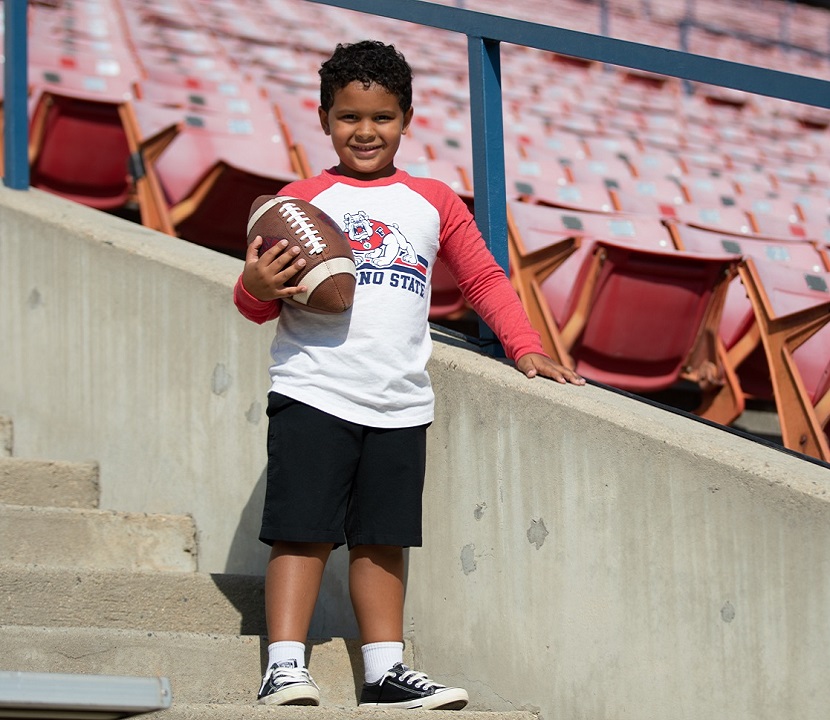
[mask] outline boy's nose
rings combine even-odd
[[[364,121],[359,124],[356,130],[356,134],[358,138],[363,139],[369,139],[374,137],[374,128],[373,124],[369,121]]]

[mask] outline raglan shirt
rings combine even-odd
[[[234,290],[234,302],[245,317],[259,324],[280,317],[271,349],[271,390],[357,424],[385,428],[416,426],[433,422],[434,397],[426,366],[433,347],[429,331],[430,283],[436,258],[439,254],[474,310],[493,329],[511,360],[531,352],[543,353],[538,332],[533,329],[508,278],[490,253],[466,205],[448,185],[434,179],[416,178],[398,169],[393,176],[367,182],[343,176],[333,169],[283,187],[280,195],[307,200],[331,216],[350,238],[355,257],[357,282],[353,306],[344,313],[333,315],[315,314],[281,301],[260,301],[247,292],[240,277]]]

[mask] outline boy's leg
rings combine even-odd
[[[269,654],[268,667],[258,695],[259,703],[318,705],[320,700],[319,690],[305,668],[305,643],[327,559],[333,547],[332,543],[305,543],[275,542],[272,549],[265,580],[265,606],[269,640]]]
[[[350,550],[349,580],[350,594],[361,638],[362,644],[385,642],[402,642],[404,590],[404,566],[403,551],[401,547],[381,545],[358,545]]]
[[[278,542],[272,546],[270,558],[266,571],[265,588],[266,621],[270,643],[282,641],[306,642],[309,627],[319,591],[326,562],[333,547],[332,543],[300,543]]]
[[[402,547],[382,545],[358,545],[351,549],[349,571],[350,593],[361,637],[365,669],[365,680],[359,704],[366,706],[436,709],[460,709],[468,703],[468,694],[464,689],[444,686],[431,680],[423,673],[411,670],[403,664],[404,559]]]

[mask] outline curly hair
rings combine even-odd
[[[324,111],[328,112],[334,104],[335,93],[354,82],[361,82],[367,90],[373,83],[381,86],[397,98],[403,113],[407,112],[412,105],[412,70],[402,54],[392,45],[387,45],[379,41],[367,40],[349,44],[338,44],[332,56],[321,65],[319,73],[321,79],[320,92],[320,103]]]

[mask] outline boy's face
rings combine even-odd
[[[393,161],[400,144],[401,136],[406,132],[412,117],[412,108],[403,113],[396,97],[381,86],[373,84],[366,89],[362,82],[355,81],[335,93],[334,103],[328,113],[319,107],[320,120],[323,130],[331,137],[334,149],[340,160],[338,169],[343,175],[364,180],[371,180],[392,175],[395,171]]]

